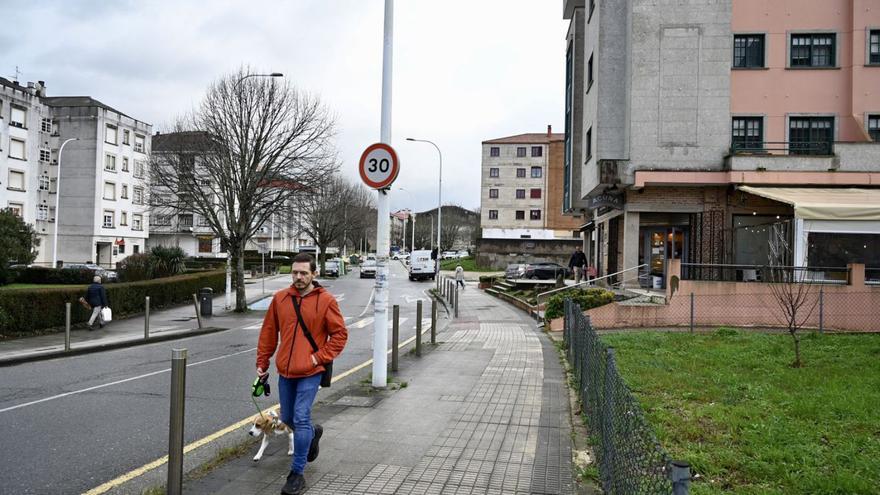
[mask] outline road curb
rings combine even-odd
[[[207,327],[201,329],[156,336],[146,339],[140,338],[74,348],[68,351],[50,351],[6,358],[0,358],[0,368],[21,364],[63,357],[70,357],[149,344],[181,339],[215,333],[230,329],[223,327]]]

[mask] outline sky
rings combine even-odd
[[[154,131],[167,131],[176,118],[195,107],[212,81],[245,65],[256,72],[280,72],[295,86],[318,96],[336,117],[341,173],[358,181],[358,158],[367,146],[379,140],[380,124],[384,0],[172,1],[69,0],[28,2],[0,0],[4,28],[0,33],[0,75],[11,79],[19,69],[19,82],[45,80],[49,96],[88,95],[135,118],[153,125]],[[529,132],[563,131],[565,33],[561,0],[399,0],[395,1],[392,118],[392,144],[401,159],[401,171],[392,189],[391,210],[410,208],[420,212],[438,205],[438,154],[430,144],[405,141],[407,137],[432,140],[443,152],[442,202],[472,209],[480,206],[481,141]]]

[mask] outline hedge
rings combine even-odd
[[[614,301],[614,293],[605,289],[593,288],[588,289],[579,290],[556,295],[551,297],[548,301],[545,308],[545,321],[563,316],[564,312],[564,300],[570,298],[574,302],[580,305],[582,311],[584,311],[605,305]]]
[[[95,274],[95,270],[85,269],[62,269],[34,266],[21,269],[14,270],[17,274],[14,280],[19,283],[38,284],[91,284]]]
[[[79,298],[85,296],[85,287],[66,288],[0,290],[0,338],[30,335],[62,330],[65,322],[65,302],[71,302],[71,324],[86,323],[91,313],[78,302]],[[192,294],[197,294],[202,287],[211,287],[215,294],[225,292],[225,271],[213,271],[204,273],[182,275],[153,280],[105,285],[110,305],[115,319],[144,312],[145,296],[151,297],[151,310],[192,302]]]

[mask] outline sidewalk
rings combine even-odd
[[[203,328],[199,330],[195,310],[193,303],[162,310],[151,310],[150,319],[150,340],[144,340],[144,316],[140,315],[111,322],[103,328],[92,331],[75,327],[71,329],[71,354],[186,337],[223,330],[237,325],[249,315],[225,311],[225,294],[219,294],[213,298],[213,317],[203,317]],[[64,350],[64,332],[0,341],[0,366],[41,359],[67,355]],[[266,295],[270,295],[274,291],[289,283],[289,274],[266,278]],[[263,297],[261,282],[247,284],[245,288],[250,300]]]
[[[524,314],[469,285],[460,297],[460,317],[440,331],[437,347],[427,346],[421,358],[402,353],[400,372],[391,376],[399,386],[376,392],[353,377],[319,393],[313,419],[325,427],[318,461],[307,466],[305,474],[310,494],[434,494],[560,494],[575,493],[571,463],[571,431],[569,398],[556,349]],[[183,489],[189,494],[279,494],[290,466],[285,437],[274,437],[261,461],[252,462],[256,444],[243,456],[227,462],[200,479],[188,482]]]

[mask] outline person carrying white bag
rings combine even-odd
[[[95,329],[94,325],[96,318],[98,323],[99,327],[103,328],[105,324],[112,319],[112,313],[109,307],[109,302],[107,297],[106,290],[102,284],[102,280],[100,276],[95,276],[92,284],[87,288],[86,300],[92,307],[92,314],[88,321],[88,327],[90,331]]]

